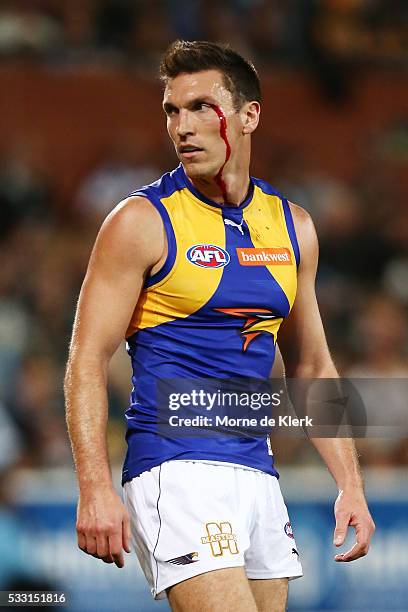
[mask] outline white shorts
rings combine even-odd
[[[302,576],[302,569],[286,507],[284,503],[277,478],[263,472],[223,463],[213,464],[191,461],[174,460],[164,463],[124,484],[124,500],[131,519],[132,543],[155,599],[165,599],[167,588],[192,577],[210,571],[223,568],[243,566],[249,579],[293,578]]]

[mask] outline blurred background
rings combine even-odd
[[[401,0],[193,0],[0,0],[0,589],[61,589],[70,594],[69,610],[145,611],[168,608],[152,601],[134,557],[121,572],[76,550],[75,523],[76,486],[64,419],[62,382],[75,306],[92,245],[103,217],[130,191],[153,180],[178,164],[165,130],[157,71],[160,55],[175,37],[227,42],[255,62],[262,81],[264,98],[261,125],[255,137],[252,174],[261,177],[313,214],[321,248],[317,288],[321,311],[334,360],[343,375],[384,378],[408,378],[408,91],[407,82],[408,2]],[[408,610],[408,522],[407,439],[377,439],[358,441],[359,455],[367,476],[367,492],[378,529],[369,557],[347,566],[334,565],[331,542],[335,488],[311,445],[304,441],[276,439],[277,463],[307,577],[292,584],[290,610]],[[124,453],[124,415],[130,389],[130,365],[122,347],[111,366],[109,444],[117,484]],[[401,410],[408,415],[407,395],[400,398]],[[386,413],[388,406],[380,403],[377,410]]]

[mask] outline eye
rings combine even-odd
[[[175,107],[169,106],[164,109],[165,110],[165,114],[169,117],[171,117],[177,114],[178,114],[178,109]]]
[[[210,104],[203,102],[196,102],[198,103],[194,106],[194,110],[199,111],[205,111],[211,107]]]

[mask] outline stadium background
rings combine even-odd
[[[265,179],[313,214],[321,244],[318,296],[333,357],[343,375],[408,378],[408,235],[407,170],[408,152],[407,30],[408,4],[400,0],[227,0],[222,3],[210,0],[2,0],[0,8],[0,588],[62,588],[70,594],[70,610],[146,611],[166,608],[166,604],[153,604],[134,557],[121,572],[77,551],[74,527],[76,488],[64,421],[62,380],[74,310],[90,249],[102,218],[131,189],[154,179],[177,162],[167,138],[156,71],[159,55],[175,37],[200,38],[227,42],[254,60],[260,72],[264,96],[261,126],[255,137],[252,173]],[[369,557],[348,566],[334,564],[331,542],[334,486],[311,446],[300,440],[276,440],[275,451],[307,576],[292,585],[290,610],[408,610],[408,488],[408,440],[359,440],[358,448],[367,476],[367,491],[378,530]],[[110,422],[108,436],[117,484],[124,449],[122,416],[129,394],[129,365],[122,349],[113,360],[110,376]],[[408,400],[403,396],[400,409],[406,412]],[[378,411],[388,409],[379,401]]]

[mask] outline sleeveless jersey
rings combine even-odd
[[[296,296],[299,250],[289,204],[267,182],[251,177],[247,199],[239,206],[220,205],[208,199],[195,189],[181,166],[159,180],[130,194],[148,198],[161,216],[167,237],[168,253],[163,267],[145,282],[126,334],[127,349],[132,361],[133,376],[130,406],[126,412],[128,449],[123,469],[122,483],[168,460],[194,460],[223,461],[255,468],[277,476],[266,436],[260,438],[229,436],[223,439],[207,437],[183,438],[164,437],[158,434],[156,397],[157,385],[160,380],[172,378],[221,378],[248,377],[267,380],[274,362],[277,334],[281,322],[289,313]]]

